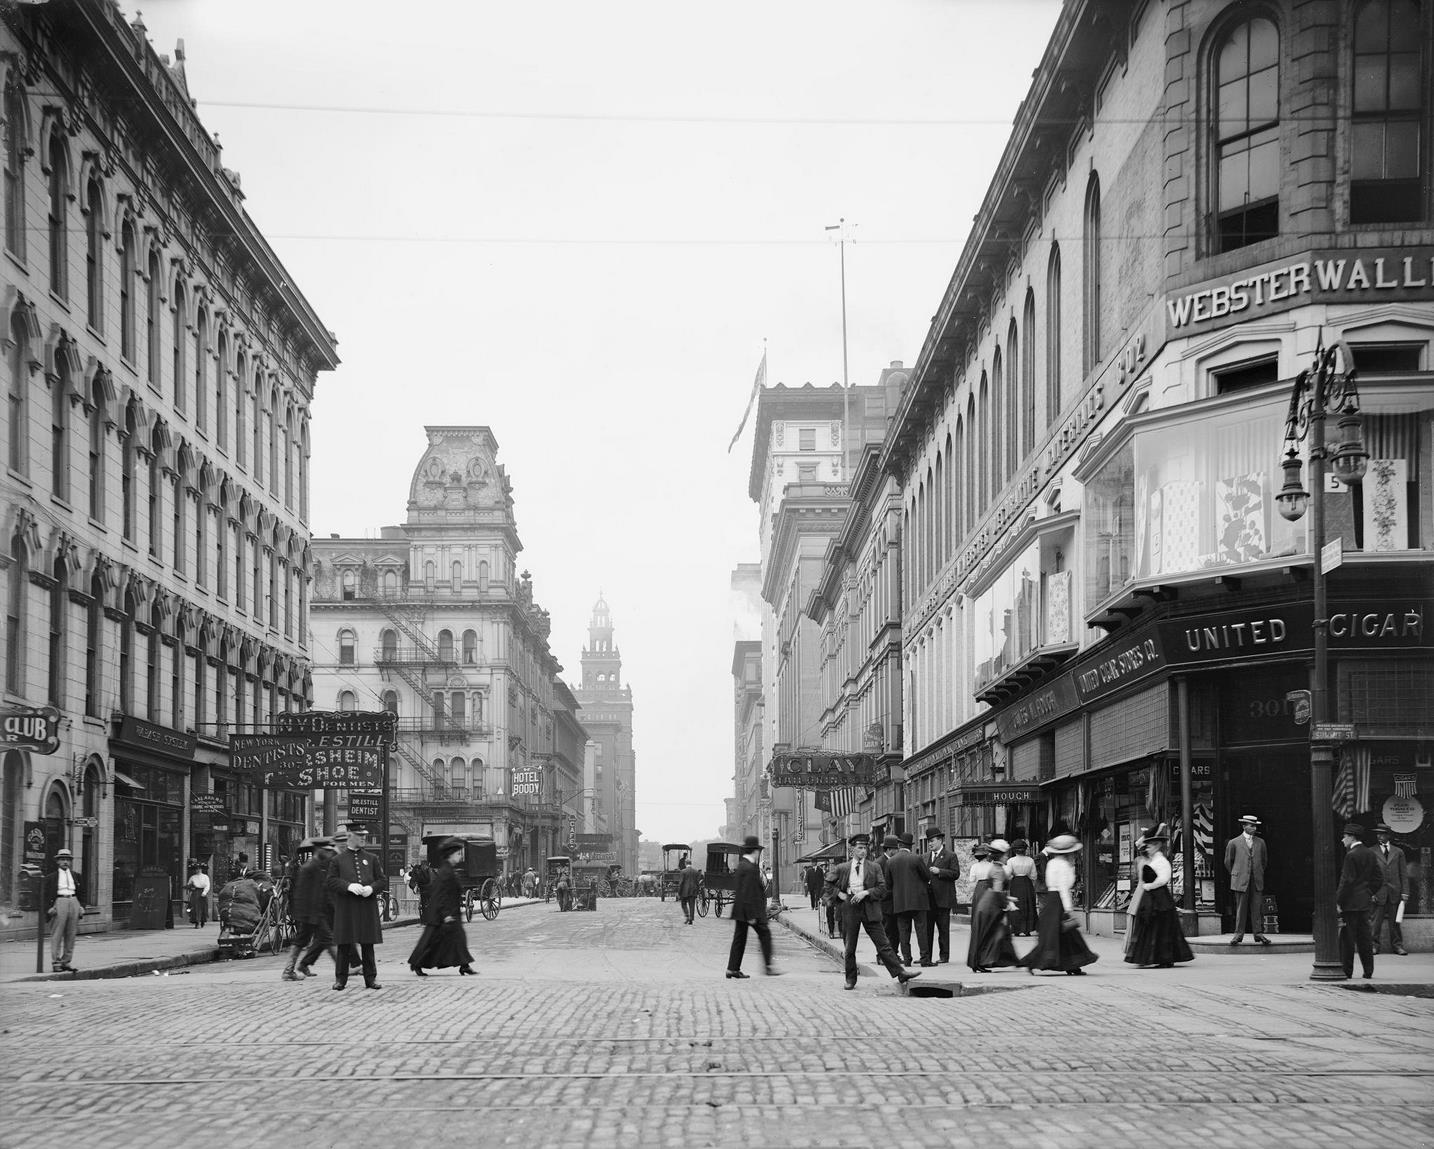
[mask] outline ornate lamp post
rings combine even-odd
[[[1311,671],[1311,791],[1313,830],[1313,932],[1316,951],[1310,980],[1344,980],[1335,921],[1335,841],[1331,807],[1334,748],[1320,728],[1330,720],[1327,687],[1328,657],[1328,615],[1322,550],[1325,544],[1325,462],[1340,481],[1348,485],[1362,481],[1369,455],[1362,442],[1355,371],[1348,348],[1338,342],[1326,349],[1321,335],[1312,367],[1298,375],[1293,386],[1285,436],[1284,485],[1277,499],[1281,516],[1295,522],[1311,507],[1310,531],[1313,566],[1314,659]],[[1308,437],[1311,493],[1302,488],[1299,443]],[[1331,451],[1326,441],[1325,419],[1330,411],[1339,411],[1338,442]]]

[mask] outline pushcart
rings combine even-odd
[[[706,916],[710,904],[715,916],[720,917],[724,905],[731,903],[735,889],[737,863],[742,853],[742,848],[739,844],[724,842],[708,843],[702,883],[698,898],[697,911],[702,916]]]
[[[691,864],[691,846],[686,843],[674,843],[662,844],[663,867],[659,879],[659,896],[664,902],[668,896],[677,897],[681,869]]]
[[[283,900],[276,895],[275,885],[267,873],[256,871],[226,883],[217,894],[220,931],[217,945],[222,956],[230,958],[253,958],[259,953],[280,953],[287,943],[288,931],[286,925]]]
[[[545,877],[544,888],[546,901],[557,900],[560,911],[566,911],[571,908],[573,883],[572,860],[568,855],[555,855],[547,858],[545,862]]]

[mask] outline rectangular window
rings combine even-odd
[[[1422,48],[1424,37],[1418,4],[1404,2],[1362,4],[1355,20],[1352,99],[1350,223],[1420,222],[1427,217],[1421,180],[1423,115],[1426,86]]]
[[[1425,344],[1420,343],[1405,344],[1355,344],[1350,347],[1356,368],[1361,376],[1372,374],[1407,374],[1419,372]]]
[[[816,432],[814,428],[803,428],[799,430],[799,450],[804,451],[816,451]]]
[[[1225,394],[1267,385],[1278,381],[1278,360],[1276,355],[1213,371],[1212,375],[1215,383],[1214,392],[1218,394]]]

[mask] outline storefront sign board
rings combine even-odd
[[[303,765],[292,766],[288,765],[262,772],[262,785],[309,789],[382,789],[384,782],[383,753],[380,747],[310,747]]]
[[[348,817],[353,820],[368,821],[376,821],[381,815],[381,804],[382,796],[380,792],[350,791],[347,797],[347,805]]]
[[[53,707],[0,707],[0,750],[27,750],[35,753],[48,755],[57,752],[59,745],[60,711]]]
[[[1382,808],[1382,820],[1397,834],[1409,834],[1415,832],[1424,822],[1424,813],[1422,804],[1417,797],[1400,797],[1396,796],[1386,800]]]
[[[996,717],[996,725],[1002,742],[1008,745],[1030,733],[1076,710],[1080,702],[1072,675],[1067,671],[1028,695],[1006,707]]]
[[[767,769],[772,786],[808,789],[874,784],[875,760],[871,754],[837,754],[817,750],[805,752],[775,752]]]
[[[192,811],[216,814],[226,814],[224,800],[220,795],[209,793],[201,793],[196,792],[191,793],[190,806]]]
[[[197,735],[175,730],[127,715],[122,718],[117,741],[175,758],[193,759],[197,748]]]

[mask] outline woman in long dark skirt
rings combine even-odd
[[[449,838],[440,845],[441,863],[434,869],[428,888],[428,903],[424,918],[425,927],[408,959],[409,966],[417,976],[426,977],[425,969],[457,966],[461,975],[477,974],[471,965],[473,958],[467,946],[462,920],[462,888],[455,869],[456,864],[464,855],[464,843],[458,838]]]
[[[1194,955],[1183,934],[1178,909],[1170,892],[1171,866],[1163,851],[1169,836],[1165,824],[1143,834],[1145,858],[1140,870],[1140,899],[1131,924],[1132,934],[1124,960],[1142,967],[1169,968],[1178,962],[1192,961]]]
[[[991,972],[992,968],[1013,966],[1018,963],[1006,917],[1008,898],[1006,892],[1006,872],[1002,864],[1007,845],[1004,840],[996,839],[989,844],[989,867],[986,888],[973,896],[967,964],[975,972]]]
[[[1015,908],[1009,911],[1008,923],[1013,936],[1030,936],[1036,926],[1037,908],[1034,879],[1036,871],[1035,861],[1028,856],[1028,842],[1021,837],[1011,843],[1011,855],[1005,864],[1009,879],[1008,890],[1010,898],[1015,904]]]
[[[1044,878],[1047,889],[1042,896],[1037,923],[1037,945],[1020,959],[1018,964],[1027,968],[1033,974],[1038,970],[1053,970],[1076,976],[1085,975],[1083,967],[1096,961],[1098,957],[1086,944],[1073,917],[1075,872],[1071,857],[1083,847],[1074,835],[1064,834],[1050,839],[1043,852],[1047,859]]]

